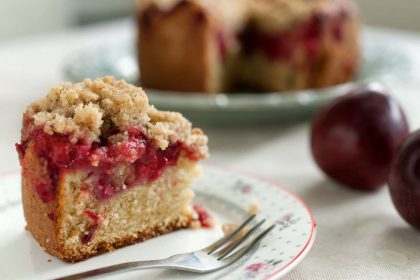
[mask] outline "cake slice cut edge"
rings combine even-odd
[[[79,84],[64,84],[50,90],[48,97],[31,105],[24,114],[21,144],[17,144],[22,170],[22,195],[24,212],[28,230],[47,252],[67,262],[77,262],[93,256],[179,229],[188,227],[194,219],[190,204],[193,194],[189,184],[200,175],[198,161],[207,157],[207,139],[201,130],[192,128],[190,123],[178,113],[162,112],[149,105],[145,93],[140,89],[109,77],[93,81],[87,80]]]

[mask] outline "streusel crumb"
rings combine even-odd
[[[261,209],[260,205],[255,201],[253,201],[250,205],[248,209],[248,214],[253,215],[259,213]]]
[[[104,138],[114,142],[123,139],[129,128],[133,127],[141,129],[147,134],[149,138],[155,141],[160,148],[164,149],[172,142],[179,140],[196,147],[202,154],[207,154],[206,146],[207,138],[200,130],[192,129],[191,123],[178,113],[160,111],[149,104],[147,96],[141,88],[128,84],[123,80],[117,80],[113,77],[107,76],[93,81],[88,79],[76,84],[64,83],[51,89],[46,97],[30,105],[24,113],[24,120],[33,120],[34,128],[43,127],[44,132],[50,134],[57,133],[71,135],[71,141],[82,139],[93,142],[99,142]]]

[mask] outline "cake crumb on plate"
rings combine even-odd
[[[254,214],[258,214],[256,213],[260,212],[261,208],[259,204],[255,201],[253,201],[250,205],[250,207],[248,209],[248,214],[252,215]]]

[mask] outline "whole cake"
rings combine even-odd
[[[77,84],[65,83],[50,90],[47,97],[30,105],[24,113],[21,143],[17,145],[22,171],[22,197],[27,229],[46,251],[68,262],[76,262],[107,251],[189,226],[194,219],[190,202],[193,196],[190,184],[199,174],[197,162],[207,156],[207,139],[200,129],[192,129],[190,123],[178,113],[160,111],[149,104],[147,96],[141,89],[110,77],[106,77],[95,81],[87,80]]]
[[[277,92],[330,86],[351,80],[357,71],[359,63],[359,52],[358,37],[359,25],[356,10],[352,0],[141,0],[139,4],[137,16],[138,20],[138,53],[141,82],[142,86],[156,89],[211,93],[218,92],[229,92],[245,89],[266,92]]]

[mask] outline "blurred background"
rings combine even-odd
[[[26,36],[32,34],[53,32],[65,29],[89,25],[129,16],[133,13],[135,0],[38,0],[34,1],[22,0],[0,0],[0,41]],[[414,31],[420,31],[420,21],[417,14],[420,10],[420,0],[405,0],[401,1],[393,0],[357,0],[363,17],[365,22],[370,25],[381,26]]]

